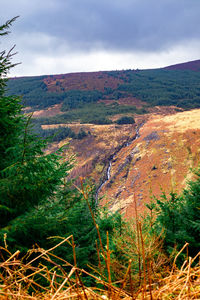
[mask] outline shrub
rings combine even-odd
[[[165,238],[164,241],[166,250],[170,255],[174,250],[174,246],[178,251],[184,246],[185,242],[189,242],[189,252],[191,256],[196,255],[199,250],[200,246],[199,235],[200,237],[200,216],[199,212],[200,202],[200,170],[196,172],[197,178],[195,181],[190,181],[187,188],[183,192],[180,196],[175,193],[170,193],[168,198],[164,193],[161,198],[162,199],[157,199],[157,203],[156,207],[157,213],[157,217],[154,228],[159,235],[164,229],[164,234]]]
[[[122,117],[115,122],[120,125],[123,124],[134,124],[135,122],[135,121],[132,117],[124,116]]]

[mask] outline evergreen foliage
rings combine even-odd
[[[109,76],[118,79],[122,82],[116,89],[109,87],[105,88],[103,92],[98,90],[80,90],[76,89],[67,91],[62,89],[58,90],[55,92],[49,91],[44,79],[48,76],[13,78],[8,81],[8,95],[22,95],[25,105],[33,107],[44,108],[59,103],[63,102],[63,111],[66,111],[70,109],[75,109],[90,105],[90,103],[96,103],[100,99],[118,99],[126,97],[136,97],[152,106],[161,105],[173,105],[184,108],[195,108],[200,107],[200,92],[199,87],[200,71],[184,70],[153,69],[155,70],[139,70],[135,71],[131,70],[120,71],[104,72]],[[55,85],[59,85],[59,81],[57,81]]]
[[[47,138],[52,142],[59,142],[67,138],[77,139],[81,140],[82,139],[88,135],[83,128],[80,128],[79,132],[77,134],[69,127],[63,127],[59,126],[58,128],[50,129],[42,129],[41,125],[39,123],[35,123],[35,125],[33,121],[34,126],[33,127],[33,131],[38,137]]]
[[[26,106],[31,106],[31,107],[43,109],[49,106],[51,106],[59,103],[62,102],[65,96],[65,93],[63,92],[58,93],[54,92],[49,92],[46,85],[43,80],[46,76],[36,76],[34,77],[28,77],[16,78],[8,80],[7,86],[7,90],[6,94],[10,96],[11,95],[20,95],[22,98],[22,103]]]
[[[151,264],[151,270],[157,274],[163,272],[162,268],[166,261],[166,256],[162,250],[162,240],[157,238],[159,237],[152,231],[152,219],[150,215],[146,215],[142,217],[137,215],[137,210],[136,212],[136,216],[128,221],[122,223],[121,229],[119,235],[119,231],[114,235],[113,240],[116,246],[116,250],[113,254],[112,258],[113,262],[113,270],[115,274],[117,281],[124,277],[124,271],[127,270],[128,266],[131,262],[133,281],[136,286],[140,284],[147,265]]]
[[[80,121],[81,123],[102,124],[110,124],[113,122],[108,118],[111,116],[118,114],[126,114],[131,113],[142,114],[146,112],[146,110],[144,109],[138,109],[134,106],[122,105],[118,105],[117,103],[113,103],[109,105],[105,105],[104,103],[90,103],[80,108],[79,108],[68,111],[62,114],[57,115],[52,117],[44,118],[39,118],[34,122],[37,122],[41,124],[65,124],[70,123],[76,121]]]
[[[192,256],[196,255],[200,248],[200,216],[199,212],[200,206],[200,171],[196,172],[197,177],[195,181],[190,181],[187,187],[180,196],[175,193],[171,193],[168,199],[164,193],[161,198],[162,199],[157,199],[157,203],[156,208],[158,213],[154,228],[159,235],[164,229],[164,235],[165,237],[164,242],[166,250],[170,255],[174,250],[174,246],[178,251],[183,247],[186,242],[189,243],[189,254]]]
[[[39,139],[30,132],[30,120],[31,116],[28,117],[21,114],[22,107],[20,103],[21,99],[11,96],[5,96],[5,81],[4,77],[12,66],[11,62],[12,52],[6,53],[2,51],[0,59],[0,84],[1,88],[0,93],[0,120],[1,124],[0,141],[0,191],[0,224],[1,228],[8,226],[9,222],[19,216],[28,211],[36,205],[45,200],[58,190],[62,183],[70,168],[70,162],[59,163],[61,157],[59,153],[45,154],[43,150],[46,146],[46,142]],[[15,19],[13,19],[0,29],[3,35]]]
[[[134,124],[135,122],[133,118],[132,117],[124,116],[122,117],[115,122],[120,125],[123,124]]]
[[[88,103],[96,102],[102,97],[102,93],[99,91],[94,90],[90,91],[72,90],[71,90],[67,92],[66,93],[62,106],[62,111],[66,111],[72,109],[79,108],[83,106]]]
[[[130,95],[146,102],[152,106],[161,105],[173,105],[184,108],[196,108],[200,107],[200,94],[199,85],[200,75],[200,71],[184,70],[175,70],[157,69],[150,70],[132,71],[130,70],[124,71],[124,84],[119,85],[118,88],[119,91],[128,93]]]
[[[7,242],[9,246],[9,249],[17,250],[19,249],[23,252],[31,248],[35,243],[39,244],[42,248],[47,249],[51,248],[63,238],[67,237],[73,234],[74,241],[76,246],[76,254],[78,267],[86,269],[88,264],[96,265],[97,261],[96,242],[98,239],[96,228],[94,223],[87,203],[80,192],[73,188],[68,184],[62,192],[56,197],[52,197],[36,206],[31,210],[16,218],[0,231],[1,240],[3,238],[3,234],[7,233]],[[103,244],[106,244],[106,232],[108,231],[111,236],[118,227],[121,218],[119,214],[108,214],[106,210],[102,211],[96,207],[94,193],[95,195],[95,189],[87,186],[88,194],[87,199],[91,209],[99,228]],[[57,256],[61,257],[73,264],[73,254],[71,246],[63,245],[56,249],[54,252]],[[114,245],[110,246],[113,250]],[[84,190],[86,187],[84,184]]]
[[[77,263],[80,267],[86,267],[87,264],[97,264],[96,242],[97,238],[97,231],[94,223],[98,224],[102,237],[103,244],[106,240],[106,230],[112,235],[115,227],[118,228],[118,223],[121,217],[117,214],[107,214],[103,212],[97,207],[95,197],[95,190],[87,185],[87,199],[83,191],[85,189],[84,184],[81,190],[72,187],[71,182],[67,180],[66,176],[72,167],[71,160],[64,161],[61,150],[54,153],[46,154],[44,151],[47,145],[46,141],[42,140],[32,133],[32,129],[30,125],[31,116],[26,116],[21,113],[21,99],[11,96],[5,96],[5,89],[6,85],[4,77],[7,73],[12,65],[10,61],[11,57],[10,53],[2,52],[0,58],[0,118],[1,122],[0,141],[0,164],[0,245],[4,244],[5,236],[9,248],[13,251],[20,249],[22,253],[36,243],[45,248],[53,246],[57,241],[58,237],[67,237],[72,234],[76,245]],[[71,246],[66,246],[58,247],[54,254],[63,257],[71,263],[74,264]],[[14,19],[0,27],[0,35],[5,34],[7,30],[14,20]],[[81,129],[76,137],[81,138],[85,137],[85,132]],[[48,239],[50,236],[56,236],[56,239]]]

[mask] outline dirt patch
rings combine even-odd
[[[48,117],[52,117],[58,115],[58,114],[62,114],[63,112],[61,111],[62,103],[60,103],[43,110],[39,110],[34,112],[33,115],[34,118]]]

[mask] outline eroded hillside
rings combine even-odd
[[[104,183],[98,193],[98,199],[104,196],[100,203],[104,205],[107,204],[110,210],[114,211],[119,210],[128,217],[134,215],[135,208],[134,200],[135,198],[139,212],[145,211],[145,204],[150,202],[153,196],[159,196],[162,192],[181,191],[193,174],[191,169],[198,166],[200,153],[200,109],[175,113],[172,107],[165,110],[157,108],[157,112],[143,116],[137,116],[135,124],[119,125],[114,124],[106,125],[81,124],[75,123],[61,126],[70,126],[76,133],[82,128],[86,131],[90,131],[90,135],[81,140],[66,139],[60,143],[60,146],[67,142],[70,143],[70,150],[67,150],[66,155],[76,153],[76,161],[75,166],[69,177],[78,177],[92,178],[92,182],[96,184],[97,189]],[[59,125],[44,125],[43,128],[51,128]],[[58,144],[52,144],[51,150],[56,148]]]
[[[85,131],[91,133],[81,140],[77,140],[68,138],[60,142],[59,147],[66,143],[69,143],[69,148],[66,152],[66,155],[76,155],[76,160],[74,168],[69,176],[79,178],[80,176],[83,177],[92,178],[92,181],[98,186],[106,177],[106,171],[109,160],[112,155],[117,152],[127,143],[134,139],[136,132],[136,124],[117,125],[115,124],[103,125],[83,124],[77,123],[72,124],[68,124],[50,125],[43,125],[43,128],[46,129],[55,128],[59,126],[65,127],[66,126],[71,128],[74,132],[78,132],[81,128]],[[55,143],[50,146],[49,150],[51,151],[57,148],[59,144]]]
[[[110,174],[110,178],[101,190],[101,195],[105,194],[103,204],[108,203],[111,210],[116,210],[120,209],[128,217],[133,215],[135,210],[134,205],[134,196],[139,210],[143,212],[146,203],[150,202],[153,195],[158,196],[163,192],[169,193],[171,191],[179,191],[186,185],[187,179],[190,179],[192,175],[191,168],[197,167],[199,163],[200,149],[200,109],[190,111],[182,112],[167,116],[157,115],[150,116],[148,121],[140,128],[140,137],[129,145],[121,149],[112,162]]]

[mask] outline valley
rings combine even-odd
[[[62,126],[68,126],[77,132],[82,128],[86,131],[90,131],[91,135],[86,137],[80,141],[68,138],[58,144],[54,142],[50,147],[50,152],[56,149],[69,141],[69,149],[65,152],[66,157],[74,153],[76,154],[76,162],[69,178],[77,178],[76,184],[79,184],[79,177],[89,178],[92,183],[96,185],[98,196],[101,205],[108,205],[109,209],[114,212],[118,210],[128,218],[132,217],[135,211],[134,202],[136,200],[138,211],[142,214],[146,209],[145,204],[152,202],[154,196],[159,197],[164,191],[167,195],[172,191],[179,193],[186,186],[187,180],[192,179],[193,174],[192,170],[199,166],[200,148],[200,109],[169,114],[169,109],[164,113],[163,109],[161,114],[156,113],[135,117],[136,123],[123,125],[105,125],[77,124],[59,125]],[[59,127],[57,125],[43,125],[43,129]]]
[[[15,46],[10,48],[6,41],[4,50],[0,51],[0,240],[0,299],[42,299],[46,300],[77,299],[200,299],[200,205],[200,60],[191,61],[156,69],[135,69],[85,72],[51,75],[29,76],[7,78],[17,64],[13,59]],[[89,27],[94,22],[91,33],[85,26],[84,40],[89,42],[87,48],[76,35],[76,19],[80,28],[82,9],[93,8],[88,2],[80,6],[77,1],[75,20],[69,2],[56,19],[56,5],[49,3],[40,7],[40,13],[30,18],[35,9],[27,15],[28,10],[17,6],[23,17],[13,34],[20,35],[20,45],[32,51],[22,53],[25,63],[25,69],[40,75],[50,67],[54,70],[61,70],[57,58],[69,71],[68,59],[73,66],[73,55],[68,55],[71,46],[79,71],[103,62],[107,69],[120,53],[124,62],[128,59],[129,67],[134,64],[134,48],[144,57],[137,62],[152,64],[155,56],[156,63],[169,52],[179,61],[185,50],[194,50],[194,32],[188,40],[193,46],[183,48],[176,45],[186,45],[188,30],[193,23],[188,21],[185,12],[192,14],[191,4],[188,10],[184,9],[184,24],[189,24],[184,33],[185,39],[178,33],[182,6],[170,13],[170,23],[164,22],[168,5],[152,10],[154,21],[148,25],[148,39],[143,32],[145,21],[137,27],[137,18],[130,18],[125,9],[130,7],[123,2],[117,19],[112,18],[112,9],[117,10],[113,1],[112,8],[106,3],[102,21],[109,15],[109,26],[105,23],[110,42],[119,34],[116,47],[104,47],[100,36],[104,26],[91,9],[87,19]],[[0,37],[9,36],[11,24],[19,18],[14,17],[0,26]],[[64,32],[57,27],[62,19],[70,11],[69,23]],[[111,57],[110,62],[102,60],[99,52],[93,63],[92,53],[103,46],[103,57]],[[80,65],[82,53],[89,54],[91,61],[82,69]],[[173,36],[179,43],[171,44],[165,27],[173,28]],[[135,4],[136,12],[145,15],[145,5]],[[130,24],[132,19],[142,39],[140,43]],[[159,30],[167,41],[163,44],[155,41]],[[153,32],[153,41],[150,33],[155,24],[157,14],[159,14],[159,24]],[[71,43],[67,37],[70,30],[75,38],[76,44]],[[133,55],[133,61],[125,42],[127,38]],[[154,40],[154,51],[148,50]],[[152,16],[148,8],[147,21]],[[95,3],[100,17],[100,6]],[[50,36],[44,29],[48,25]],[[172,16],[178,16],[174,24]],[[128,24],[131,31],[124,30]],[[131,36],[134,40],[135,46],[131,44]],[[80,42],[81,51],[76,50]],[[112,23],[116,26],[111,33]],[[96,42],[91,36],[95,33]],[[19,74],[31,74],[24,71]],[[38,68],[33,65],[37,61]],[[142,48],[134,47],[141,44]]]
[[[96,197],[101,206],[107,205],[110,211],[120,211],[125,217],[129,218],[134,215],[136,200],[138,212],[143,213],[147,209],[145,205],[153,200],[154,196],[159,197],[163,192],[167,194],[172,191],[179,192],[186,186],[187,180],[191,178],[193,169],[199,165],[200,139],[200,108],[199,65],[199,61],[194,61],[160,69],[81,73],[11,79],[8,85],[12,92],[21,90],[27,103],[25,113],[33,112],[33,122],[44,133],[64,129],[70,130],[70,135],[50,144],[47,152],[52,152],[67,143],[68,147],[64,154],[67,160],[70,156],[75,155],[74,169],[70,172],[69,179],[75,178],[75,184],[80,184],[80,178],[86,178],[96,186]],[[121,124],[119,120],[124,117],[133,118],[134,123]],[[79,132],[85,132],[79,139]]]

